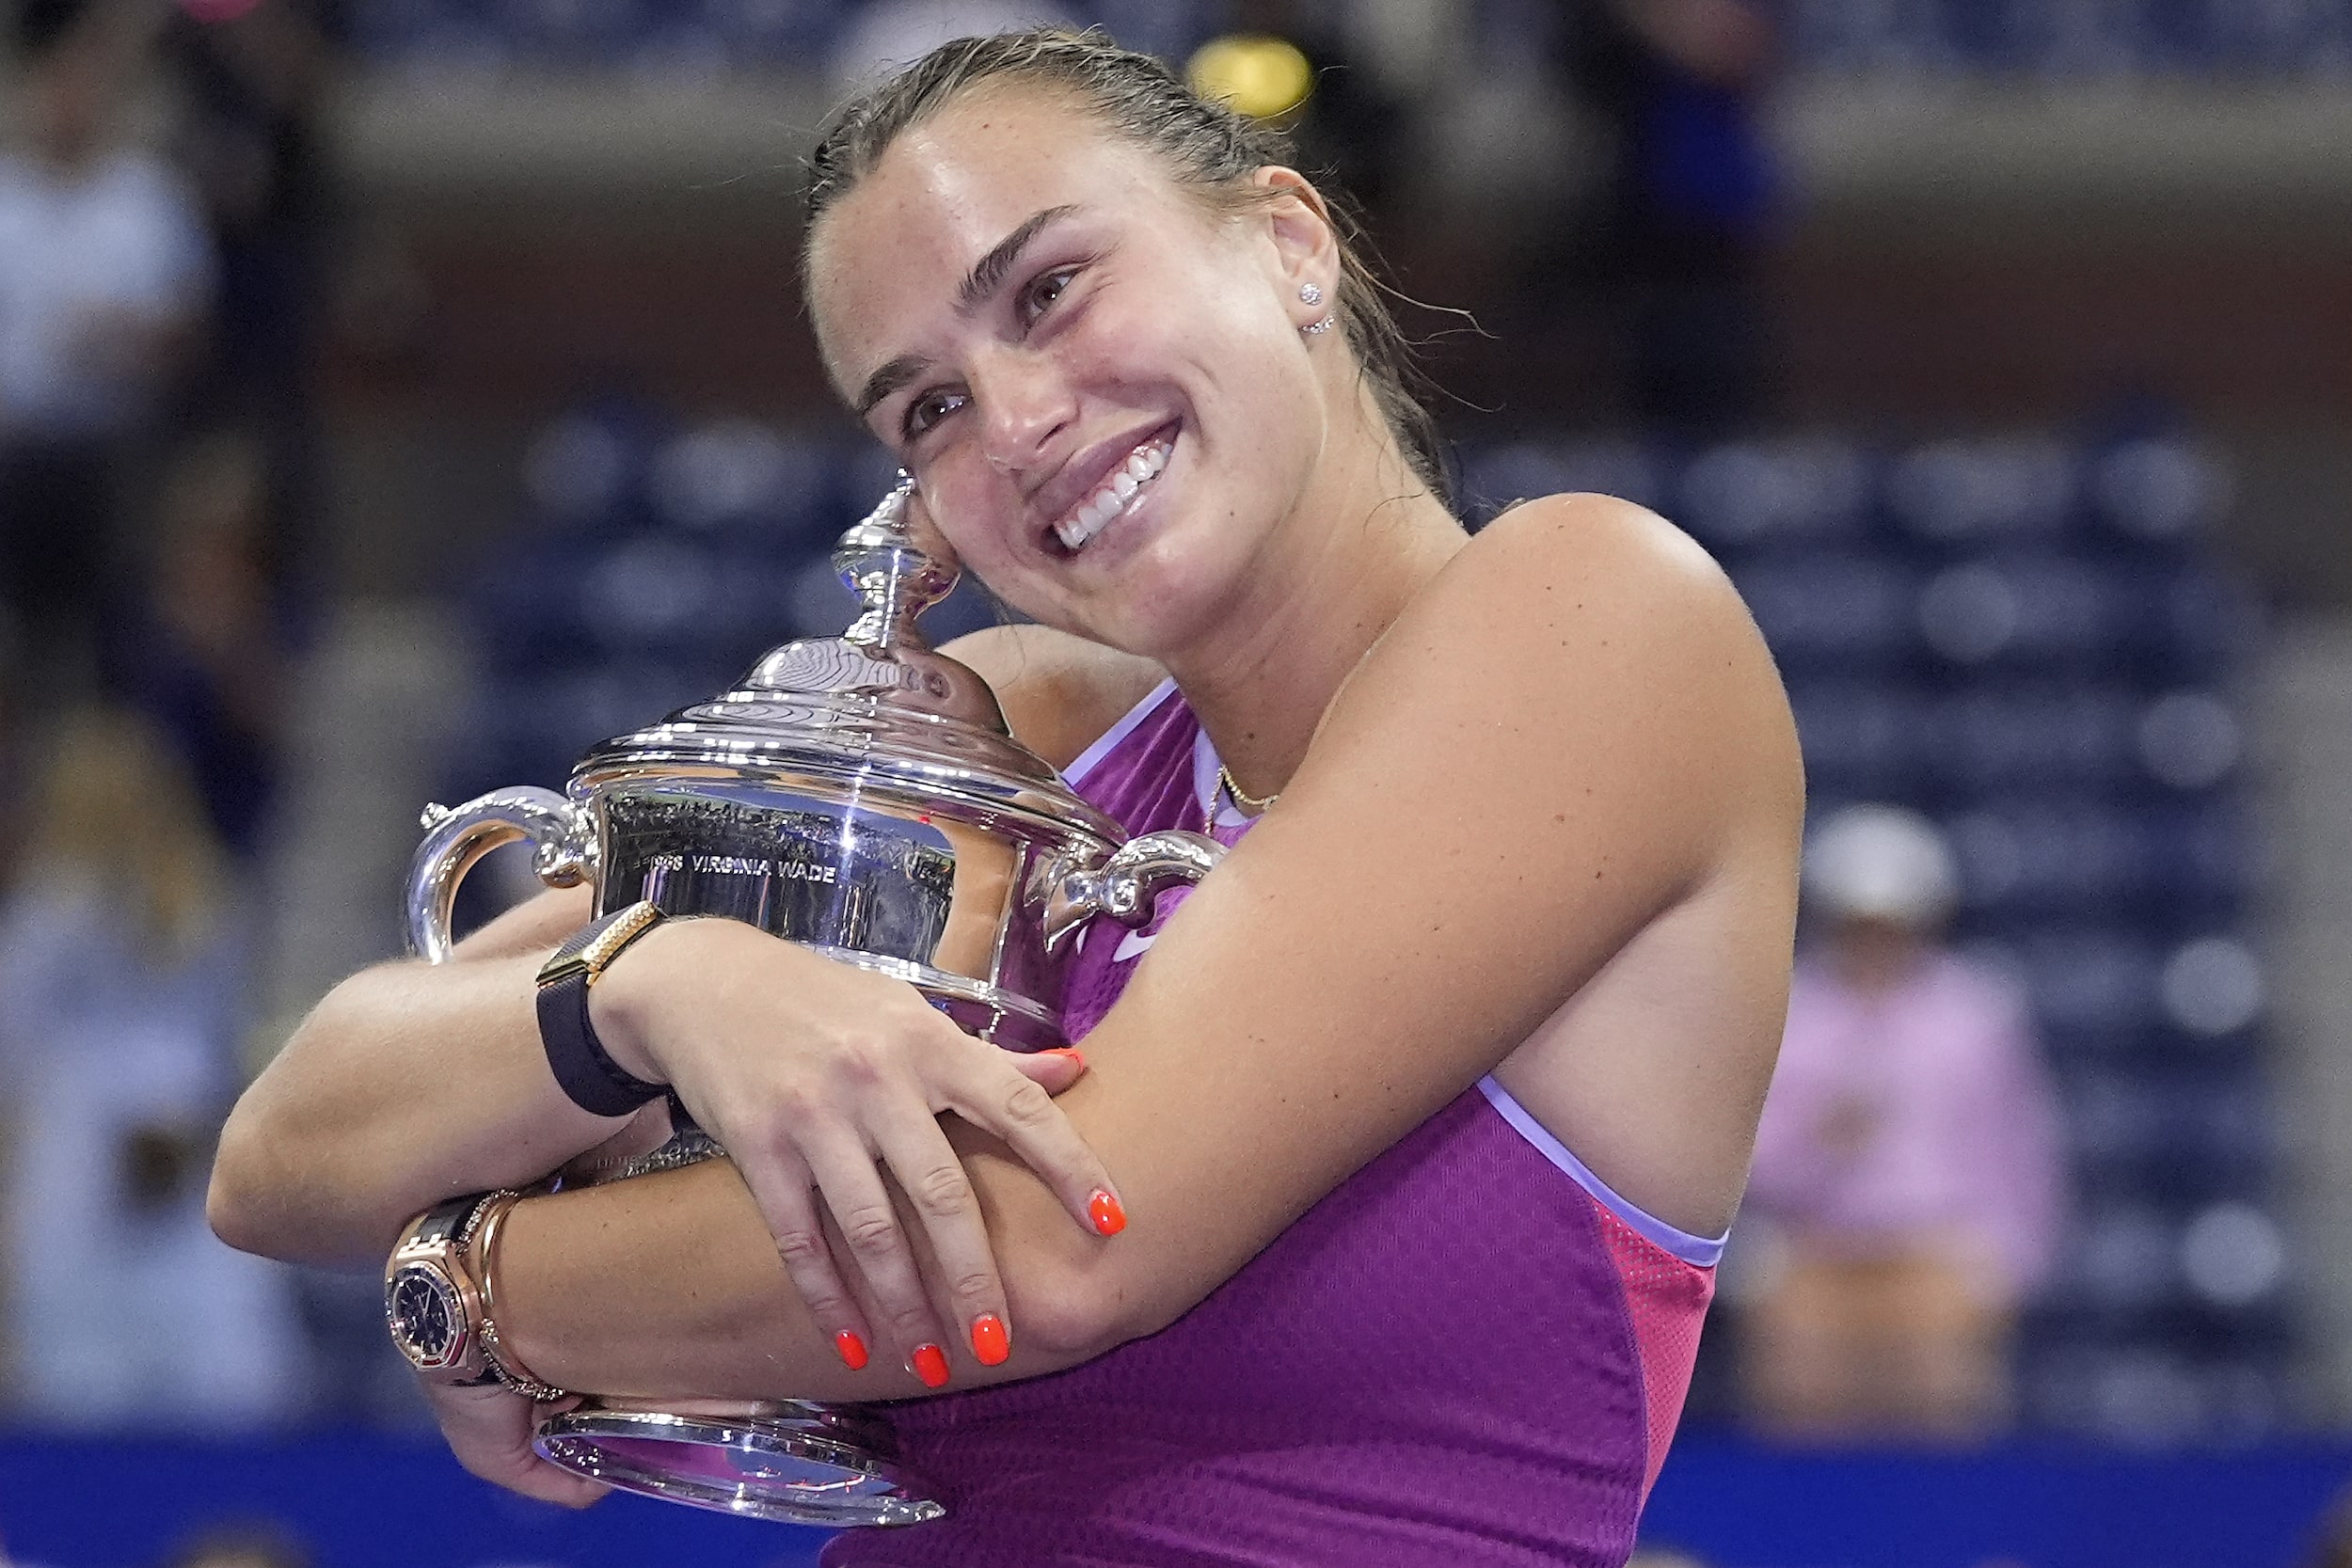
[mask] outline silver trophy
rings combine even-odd
[[[453,810],[429,806],[406,889],[409,945],[430,962],[449,958],[452,904],[460,880],[487,851],[518,839],[532,843],[536,874],[552,887],[592,882],[600,913],[649,899],[668,913],[733,916],[837,959],[907,981],[976,1037],[1022,1052],[1066,1044],[1057,1004],[1078,928],[1099,913],[1145,926],[1162,888],[1199,881],[1224,853],[1205,835],[1170,830],[1127,840],[1118,824],[1075,796],[1048,764],[1011,738],[993,693],[974,671],[927,647],[914,619],[954,587],[958,569],[920,547],[907,526],[905,484],[842,537],[832,559],[865,610],[842,637],[787,642],[763,657],[737,689],[590,751],[561,793],[531,786],[497,789]],[[856,1408],[806,1402],[590,1401],[542,1424],[535,1446],[550,1461],[625,1490],[737,1514],[828,1527],[918,1523],[945,1513],[921,1481],[896,1463],[885,1430]],[[653,1152],[588,1180],[622,1179],[723,1154],[711,1138],[688,1126]]]

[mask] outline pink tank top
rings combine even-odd
[[[1012,1385],[883,1406],[908,1465],[941,1488],[948,1517],[916,1528],[845,1531],[826,1544],[825,1568],[1030,1568],[1048,1563],[1166,1568],[1487,1568],[1491,1565],[1621,1565],[1679,1415],[1722,1243],[1678,1232],[1619,1199],[1490,1078],[1465,1093],[1326,1196],[1226,1283],[1169,1327],[1066,1371]],[[1233,843],[1249,822],[1218,803],[1216,753],[1171,681],[1150,696],[1066,770],[1073,786],[1134,833],[1186,826]],[[1153,926],[1134,933],[1106,919],[1088,929],[1063,1004],[1073,1038],[1099,1022],[1183,894],[1164,895]]]

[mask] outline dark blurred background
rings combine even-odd
[[[1422,340],[1474,523],[1521,496],[1584,487],[1655,505],[1733,572],[1779,657],[1797,706],[1818,824],[1870,805],[1902,832],[1808,882],[1820,1019],[1872,1019],[1891,1040],[1915,1011],[1989,1065],[1864,1092],[1839,1074],[1858,1025],[1823,1022],[1818,1108],[1790,1089],[1754,1224],[1736,1238],[1661,1517],[1726,1561],[2219,1561],[2172,1530],[2113,1526],[1888,1554],[1867,1535],[1775,1534],[1707,1506],[1777,1476],[1823,1508],[1867,1495],[1871,1443],[2021,1521],[2264,1497],[2234,1561],[2283,1562],[2312,1544],[2352,1410],[2352,0],[16,0],[0,69],[0,1105],[8,1113],[0,1531],[33,1561],[158,1561],[215,1514],[235,1524],[240,1480],[371,1442],[522,1531],[507,1553],[609,1561],[434,1468],[373,1284],[281,1270],[229,1254],[200,1219],[209,1140],[229,1100],[337,978],[399,948],[401,878],[425,800],[559,783],[586,745],[734,679],[764,647],[848,619],[823,551],[883,484],[889,465],[834,404],[795,285],[797,163],[833,103],[945,37],[1037,19],[1090,22],[1293,131],[1361,208]],[[178,1494],[218,1503],[106,1511],[97,1477],[186,1437],[216,1466]],[[1883,1198],[1866,1154],[1925,1185],[2016,1189],[1979,1212]],[[1933,962],[1966,976],[1975,1011],[1947,1016],[1905,989]],[[506,851],[475,895],[477,912],[530,885]],[[374,1561],[367,1547],[298,1533],[269,1549]],[[2088,1465],[2082,1487],[2017,1457],[2055,1443]],[[934,611],[937,636],[992,613],[977,594]],[[1994,1152],[1973,1129],[2043,1129]]]

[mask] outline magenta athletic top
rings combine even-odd
[[[1683,1402],[1722,1243],[1676,1231],[1616,1196],[1488,1077],[1327,1195],[1227,1282],[1173,1324],[1075,1368],[1021,1383],[883,1406],[907,1465],[939,1487],[949,1514],[926,1526],[843,1531],[825,1545],[825,1568],[1032,1568],[1051,1563],[1159,1568],[1499,1568],[1502,1565],[1622,1565]],[[1250,822],[1218,801],[1216,758],[1189,706],[1166,682],[1066,770],[1073,788],[1133,832],[1188,826],[1233,843]],[[1185,890],[1164,895],[1153,926],[1134,933],[1104,918],[1087,930],[1063,1004],[1073,1038],[1098,1023]]]

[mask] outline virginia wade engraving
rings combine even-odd
[[[648,858],[648,870],[654,872],[689,871],[739,876],[769,876],[830,884],[837,883],[838,866],[710,854],[657,853]]]

